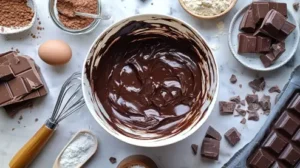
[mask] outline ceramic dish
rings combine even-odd
[[[28,0],[27,3],[28,6],[33,10],[34,14],[34,15],[31,22],[30,21],[29,25],[22,27],[10,27],[0,26],[0,34],[7,35],[11,34],[15,34],[23,32],[29,30],[34,25],[36,18],[36,12],[37,8],[35,3],[34,0]]]
[[[217,15],[211,16],[206,16],[198,15],[189,10],[188,8],[183,1],[184,0],[179,0],[180,3],[184,10],[190,14],[191,15],[197,18],[202,19],[214,19],[222,16],[229,12],[235,5],[237,2],[237,0],[232,0],[231,4],[226,10],[221,13]]]
[[[215,103],[219,85],[217,64],[213,55],[207,44],[196,30],[186,23],[175,18],[163,15],[149,14],[145,15],[138,15],[119,21],[105,30],[96,40],[93,44],[84,63],[83,74],[83,92],[86,104],[89,110],[97,122],[109,133],[120,140],[133,145],[145,147],[156,147],[163,146],[175,143],[186,138],[193,133],[205,122],[212,111]],[[101,60],[101,50],[107,46],[110,46],[109,41],[111,37],[115,37],[115,33],[121,29],[125,29],[125,25],[133,21],[141,21],[152,24],[158,23],[167,25],[178,32],[178,29],[186,37],[193,37],[193,41],[202,49],[203,53],[201,56],[203,61],[200,67],[207,76],[208,81],[198,81],[203,83],[203,94],[204,99],[201,108],[191,124],[184,129],[177,132],[173,135],[165,135],[162,137],[150,139],[151,137],[155,137],[155,135],[142,131],[133,130],[126,126],[110,122],[109,116],[104,109],[101,103],[96,95],[93,91],[89,79],[91,73]],[[134,138],[122,134],[113,128],[117,127],[123,131],[126,131],[130,134],[145,138],[146,139]],[[163,35],[169,36],[173,31],[166,33]],[[136,30],[136,32],[140,32],[142,30]],[[158,31],[155,29],[154,33]]]
[[[90,25],[85,28],[76,30],[65,27],[60,21],[58,16],[58,12],[56,6],[57,0],[49,0],[49,12],[52,20],[57,27],[66,32],[73,35],[79,35],[88,33],[94,30],[97,26],[100,23],[101,19],[95,19]],[[98,10],[97,15],[101,15],[101,0],[97,0],[98,4]]]
[[[288,9],[288,20],[292,23],[297,26],[296,28],[289,37],[285,40],[286,45],[286,50],[278,59],[274,64],[269,67],[266,68],[262,63],[259,57],[259,54],[240,54],[236,51],[238,51],[238,34],[242,32],[239,29],[240,24],[244,14],[248,8],[250,6],[246,6],[235,15],[230,25],[229,32],[229,46],[234,56],[240,63],[249,68],[254,70],[261,71],[270,71],[279,68],[284,65],[292,58],[296,51],[298,46],[299,40],[299,25],[297,21],[290,11]]]

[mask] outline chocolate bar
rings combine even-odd
[[[258,168],[293,167],[298,168],[300,165],[300,66],[298,66],[293,73],[288,83],[284,88],[285,88],[280,95],[280,99],[271,112],[268,119],[265,124],[258,133],[253,140],[242,149],[233,156],[231,160],[222,167],[229,168],[242,168],[247,167],[254,168]]]
[[[47,93],[44,82],[42,80],[39,71],[34,62],[30,57],[26,56],[17,56],[17,53],[13,52],[9,52],[4,54],[0,54],[0,67],[5,70],[2,76],[2,72],[1,74],[0,92],[2,96],[0,98],[0,107],[2,107],[13,104],[18,103],[29,100],[46,95]]]
[[[279,3],[273,2],[269,2],[269,9],[271,10],[273,9],[277,11],[286,17],[288,17],[287,12],[287,4],[285,3]]]
[[[238,35],[239,41],[238,53],[256,53],[256,43],[257,39],[256,38],[258,37],[249,34],[241,33]]]
[[[249,7],[249,8],[244,15],[240,25],[240,30],[245,32],[248,33],[254,33],[256,30],[256,25],[254,21],[253,15],[253,11],[251,7]]]

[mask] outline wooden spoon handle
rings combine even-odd
[[[45,125],[43,125],[33,137],[22,147],[9,163],[10,168],[25,168],[29,166],[29,165],[35,158],[40,152],[51,137],[53,135],[54,131],[54,130],[49,128]]]

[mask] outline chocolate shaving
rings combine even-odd
[[[257,91],[263,91],[265,87],[266,83],[265,84],[265,80],[262,76],[261,78],[254,79],[253,81],[249,82],[249,86],[253,89]]]
[[[239,115],[244,116],[246,115],[247,111],[242,109],[236,109],[236,111],[237,111]]]
[[[246,101],[245,100],[241,100],[240,104],[243,106],[247,105],[246,104]]]
[[[236,75],[233,74],[230,79],[230,81],[233,85],[234,84],[237,82],[237,79]]]
[[[260,104],[256,103],[250,103],[248,106],[248,110],[251,111],[256,111],[256,112],[261,108]]]
[[[192,151],[194,155],[197,155],[198,149],[198,145],[194,144],[193,144],[191,146]]]
[[[242,124],[246,124],[246,120],[247,121],[244,117],[240,122]]]
[[[233,96],[235,97],[231,97],[230,100],[231,101],[236,103],[239,104],[241,100],[240,96]]]
[[[278,86],[274,86],[269,89],[269,93],[276,93],[274,92],[278,93],[281,93],[281,91],[279,87]]]

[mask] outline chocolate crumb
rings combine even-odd
[[[262,77],[260,78],[254,79],[253,81],[249,82],[249,86],[256,91],[263,91],[265,87],[266,83],[264,78]]]
[[[18,121],[18,124],[20,124],[20,121]]]
[[[298,11],[299,9],[299,4],[300,3],[297,2],[293,3],[293,7],[295,11]]]
[[[118,160],[114,157],[110,157],[109,160],[112,164],[115,164],[117,161]]]
[[[259,121],[259,116],[257,112],[249,111],[248,110],[249,115],[248,113],[248,120],[257,121]]]
[[[240,96],[233,96],[235,97],[231,97],[230,100],[231,101],[236,103],[239,104],[241,100]]]
[[[36,118],[35,121],[36,123],[38,120],[38,118]]]
[[[12,131],[16,130],[14,129],[16,128],[12,128]]]
[[[240,109],[241,107],[241,105],[237,105],[237,107],[235,108]]]
[[[22,120],[23,118],[22,114],[19,118],[19,120]]]
[[[264,95],[261,99],[259,103],[260,103],[260,105],[264,112],[265,111],[270,110],[271,109],[271,105],[270,98],[271,100],[270,96],[268,96]]]
[[[236,109],[236,111],[237,111],[239,115],[244,116],[246,115],[247,111],[242,109]]]
[[[198,149],[198,145],[194,144],[193,144],[191,146],[192,151],[194,155],[197,155]]]
[[[239,87],[242,88],[242,84],[239,84]]]
[[[241,135],[234,126],[233,128],[232,128],[226,132],[224,136],[225,136],[225,139],[233,146],[235,146],[240,140]]]
[[[246,124],[246,120],[247,121],[244,117],[240,122],[242,124]]]
[[[237,82],[237,78],[236,75],[232,74],[231,79],[230,77],[230,81],[233,85],[234,84]]]
[[[281,91],[279,87],[278,86],[274,86],[269,89],[269,93],[275,93],[273,92],[280,93],[281,93]]]

